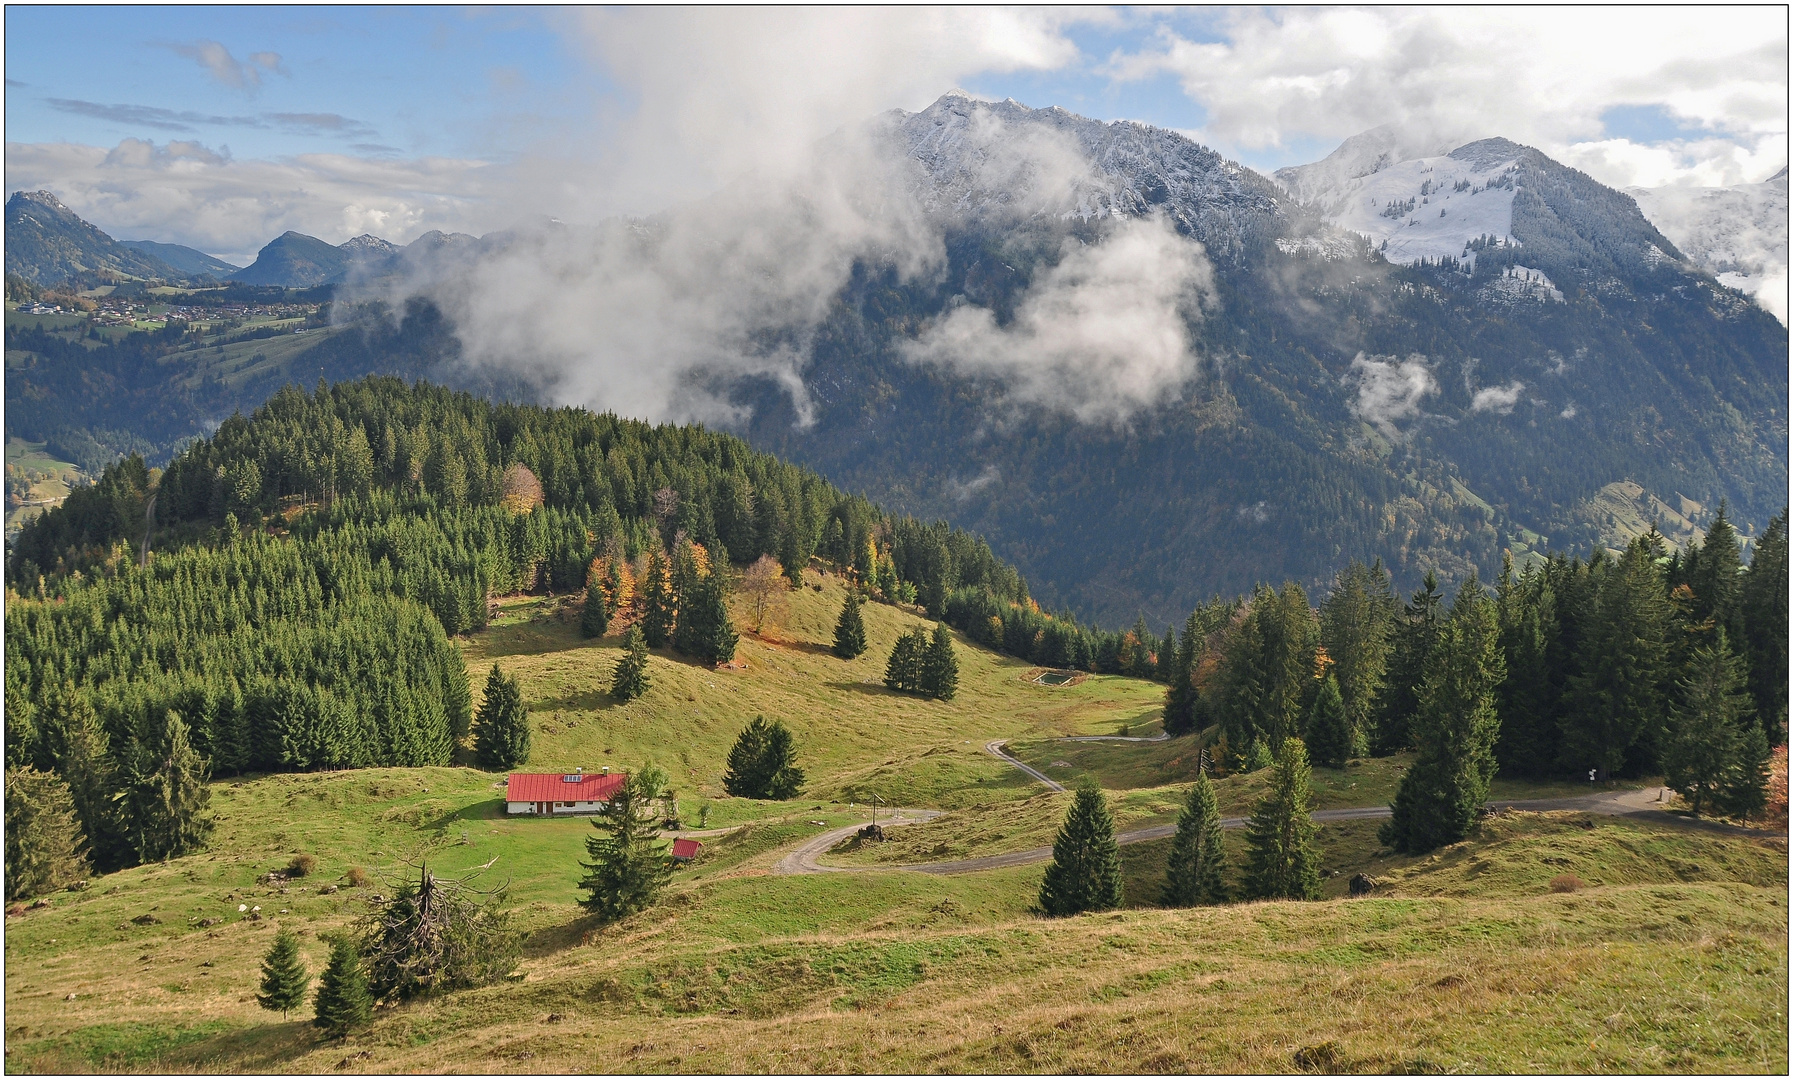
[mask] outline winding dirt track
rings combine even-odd
[[[867,867],[826,866],[817,861],[821,855],[856,832],[859,826],[848,826],[819,834],[779,860],[773,867],[774,874],[797,874],[899,870],[938,875],[947,875],[1015,867],[1044,861],[1052,857],[1051,846],[968,859],[893,866]],[[1640,789],[1561,798],[1493,801],[1487,804],[1489,810],[1579,811],[1597,814],[1635,816],[1676,826],[1735,834],[1773,836],[1781,834],[1670,814],[1659,809],[1663,795],[1652,795],[1658,789]],[[1319,823],[1390,818],[1392,811],[1388,805],[1314,811],[1311,817]],[[1064,792],[1064,787],[1007,753],[1005,740],[991,740],[984,750],[1046,785],[1051,791]],[[1174,836],[1174,823],[1119,833],[1117,844],[1129,844]],[[898,810],[888,824],[894,826],[930,820],[941,815],[939,810]],[[1242,817],[1222,818],[1222,827],[1230,829],[1244,828],[1248,819]],[[1144,738],[1129,741],[1158,741]]]

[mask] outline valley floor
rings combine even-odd
[[[1043,868],[1038,862],[953,874],[917,873],[907,865],[1020,853],[1050,843],[1068,799],[983,750],[993,740],[1065,784],[1088,771],[1107,787],[1121,831],[1171,822],[1194,769],[1181,742],[1060,742],[1065,735],[1154,734],[1161,686],[1111,677],[1053,689],[1026,682],[1027,666],[961,645],[961,696],[941,704],[890,694],[878,683],[884,654],[915,617],[877,604],[865,609],[871,652],[849,664],[823,649],[840,601],[838,582],[817,578],[798,594],[779,642],[743,637],[740,668],[712,671],[655,655],[650,694],[624,707],[603,696],[618,643],[582,641],[551,600],[518,599],[465,647],[476,684],[494,659],[520,677],[538,727],[531,770],[637,766],[651,755],[675,774],[685,825],[721,828],[653,910],[601,930],[573,902],[588,821],[505,818],[499,776],[462,767],[233,778],[215,785],[216,834],[208,852],[107,876],[6,919],[6,1071],[451,1072],[1205,1071],[1784,1072],[1788,1069],[1788,857],[1785,837],[1692,826],[1665,813],[1618,815],[1574,809],[1499,811],[1470,840],[1416,860],[1380,848],[1374,819],[1351,815],[1321,825],[1327,899],[1166,911],[1155,906],[1169,840],[1148,839],[1122,847],[1128,907],[1106,914],[1048,921],[1031,912]],[[277,925],[297,931],[310,970],[322,968],[328,935],[349,925],[418,862],[451,875],[496,859],[485,881],[506,881],[528,944],[516,977],[500,985],[380,1010],[371,1029],[340,1043],[254,1005],[258,966]],[[760,712],[791,724],[811,783],[806,797],[783,804],[724,798],[717,784],[730,739]],[[1344,812],[1386,805],[1406,760],[1393,757],[1315,773],[1316,807]],[[871,791],[893,806],[946,811],[869,848],[828,835],[862,822]],[[1246,814],[1264,783],[1258,774],[1218,782],[1223,814]],[[1499,799],[1586,797],[1583,788],[1510,784]],[[264,877],[301,851],[317,858],[313,875],[284,883]],[[778,873],[797,851],[844,872]],[[1360,871],[1379,882],[1370,897],[1346,899],[1346,881]],[[1655,788],[1606,795],[1648,805]],[[372,876],[358,889],[346,877],[355,866]]]

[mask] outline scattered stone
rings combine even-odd
[[[88,880],[80,880],[70,884],[66,887],[66,891],[77,892],[86,890],[89,886]]]
[[[219,924],[223,920],[215,918],[208,917],[199,920],[198,925],[202,928],[207,928]]]
[[[248,904],[239,904],[237,909],[239,913],[246,913],[249,909]]]
[[[129,924],[125,923],[121,923],[116,926],[116,929],[120,931],[124,931],[129,929]]]
[[[565,1018],[560,1013],[552,1012],[547,1015],[545,1023],[546,1022],[552,1023],[562,1021]]]
[[[1367,875],[1360,872],[1354,875],[1349,882],[1349,891],[1351,896],[1361,896],[1370,893],[1375,887],[1376,882]]]
[[[77,995],[72,992],[67,994],[64,1000],[71,1002],[77,1000]]]
[[[51,901],[47,898],[41,897],[33,901],[29,906],[32,909],[40,909],[52,906]]]
[[[149,913],[145,913],[134,918],[130,921],[138,925],[150,925],[159,923],[161,920]]]
[[[250,912],[247,918],[251,921],[260,921],[263,917],[258,909]]]

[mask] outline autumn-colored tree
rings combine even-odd
[[[781,627],[789,615],[789,583],[779,562],[769,555],[761,555],[742,575],[739,593],[744,600],[755,634],[764,634],[766,626]]]
[[[509,466],[503,474],[501,482],[501,503],[510,513],[518,515],[529,513],[544,501],[543,485],[530,468],[519,462]]]

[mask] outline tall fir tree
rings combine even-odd
[[[1407,854],[1418,854],[1464,838],[1484,805],[1497,765],[1493,750],[1500,729],[1496,691],[1505,674],[1494,607],[1473,575],[1461,586],[1432,655],[1411,729],[1419,753],[1398,787],[1390,819],[1379,832],[1383,843]]]
[[[727,758],[727,769],[723,778],[724,789],[731,795],[748,798],[782,800],[792,798],[802,790],[805,772],[795,764],[794,739],[782,721],[767,722],[763,716],[756,716],[738,736]]]
[[[1771,746],[1787,740],[1789,704],[1789,634],[1788,513],[1785,509],[1770,522],[1759,538],[1741,588],[1740,604],[1747,638],[1732,643],[1748,659],[1750,688],[1758,719]]]
[[[1707,529],[1704,541],[1690,553],[1684,577],[1694,593],[1694,617],[1697,623],[1711,623],[1706,635],[1709,642],[1718,629],[1723,629],[1732,642],[1745,640],[1741,594],[1743,584],[1741,544],[1735,529],[1729,522],[1727,505],[1722,499],[1717,514]]]
[[[1224,878],[1225,862],[1222,825],[1213,786],[1204,769],[1190,788],[1180,815],[1167,863],[1166,879],[1161,898],[1164,906],[1177,907],[1225,903],[1229,897]]]
[[[315,1002],[315,1025],[334,1037],[344,1038],[355,1028],[364,1027],[371,1021],[373,1002],[366,971],[354,941],[345,935],[337,938],[333,945],[328,963],[320,977]]]
[[[643,613],[640,623],[649,649],[663,647],[671,639],[675,623],[675,604],[665,558],[658,549],[650,551],[645,573],[645,581],[641,586]]]
[[[580,625],[581,635],[589,639],[602,637],[606,631],[612,614],[607,594],[601,584],[595,580],[587,584]]]
[[[1342,769],[1353,751],[1354,735],[1340,690],[1338,681],[1330,671],[1323,681],[1308,715],[1305,741],[1314,764]]]
[[[84,877],[88,868],[85,845],[68,785],[53,773],[42,773],[24,764],[6,768],[4,797],[5,895],[8,900],[27,899],[71,884]]]
[[[65,685],[62,698],[67,711],[57,719],[54,728],[62,744],[57,765],[68,784],[74,808],[96,869],[108,873],[132,864],[136,856],[126,834],[119,801],[114,798],[119,788],[119,771],[109,748],[110,738],[84,695]]]
[[[1439,608],[1441,599],[1435,574],[1428,570],[1422,585],[1403,608],[1394,626],[1384,692],[1381,696],[1374,729],[1369,738],[1371,752],[1383,756],[1404,750],[1412,744],[1410,727],[1418,707],[1417,694],[1429,667],[1430,655],[1439,635]]]
[[[733,661],[739,637],[727,606],[723,582],[719,572],[697,576],[687,584],[681,603],[678,627],[675,633],[675,646],[682,652],[710,665],[720,665]]]
[[[901,692],[920,692],[923,660],[930,644],[926,633],[920,629],[916,629],[899,637],[894,645],[887,664],[887,670],[884,682],[888,688]]]
[[[665,774],[651,766],[629,776],[594,817],[592,824],[596,832],[585,839],[589,861],[580,863],[586,872],[578,886],[588,893],[578,902],[607,924],[649,907],[672,875],[672,867],[667,846],[659,842],[659,805],[664,789]]]
[[[611,694],[618,700],[626,702],[638,698],[644,694],[650,685],[648,670],[648,655],[645,638],[639,624],[630,627],[623,641],[623,653],[616,666],[613,678]]]
[[[1393,628],[1398,611],[1387,574],[1379,560],[1370,568],[1355,559],[1338,575],[1332,591],[1320,607],[1320,640],[1332,662],[1352,741],[1352,754],[1367,749],[1367,739],[1388,672]]]
[[[310,977],[301,955],[297,936],[286,929],[280,929],[262,962],[260,987],[256,997],[257,1003],[266,1010],[281,1012],[284,1019],[294,1010],[303,1006],[308,996]]]
[[[1561,741],[1557,703],[1562,691],[1553,676],[1552,658],[1557,651],[1558,631],[1555,594],[1550,574],[1531,567],[1515,576],[1510,553],[1504,557],[1495,597],[1501,647],[1507,675],[1500,685],[1498,706],[1501,718],[1501,730],[1495,754],[1502,770],[1517,775],[1544,776],[1556,769]]]
[[[1092,782],[1087,780],[1077,789],[1072,805],[1053,845],[1053,861],[1048,865],[1040,888],[1039,906],[1047,915],[1066,916],[1082,912],[1110,910],[1121,905],[1123,884],[1113,821],[1104,793]]]
[[[1726,636],[1721,628],[1713,644],[1695,650],[1687,675],[1680,680],[1665,763],[1665,780],[1688,801],[1695,816],[1712,809],[1748,768],[1744,759],[1751,704],[1745,691],[1744,663],[1731,654]]]
[[[958,678],[958,664],[950,632],[942,625],[937,625],[934,630],[929,644],[922,658],[920,677],[920,689],[923,694],[941,700],[951,700],[956,694]]]
[[[531,748],[531,730],[519,682],[503,673],[498,664],[494,663],[486,684],[484,700],[481,705],[475,726],[476,758],[482,768],[497,771],[509,770],[527,762]]]
[[[1571,774],[1595,767],[1603,775],[1616,775],[1626,766],[1628,754],[1641,743],[1655,744],[1665,710],[1661,691],[1669,682],[1667,643],[1670,611],[1664,580],[1646,544],[1634,541],[1599,579],[1594,610],[1582,642],[1582,672],[1570,681],[1572,718],[1563,731],[1562,763]]]
[[[209,765],[190,744],[188,727],[175,710],[159,710],[153,714],[145,730],[127,746],[124,757],[122,810],[128,842],[141,862],[157,861],[189,853],[203,847],[214,826],[208,810],[210,795]]]
[[[861,602],[857,588],[849,584],[835,631],[833,650],[834,656],[848,660],[855,659],[866,651],[867,645],[866,634],[861,611]]]
[[[1316,842],[1318,827],[1311,815],[1311,771],[1305,747],[1299,739],[1290,738],[1283,741],[1274,762],[1271,789],[1257,805],[1247,825],[1248,853],[1244,877],[1247,896],[1256,899],[1318,900],[1320,893],[1320,853]]]

